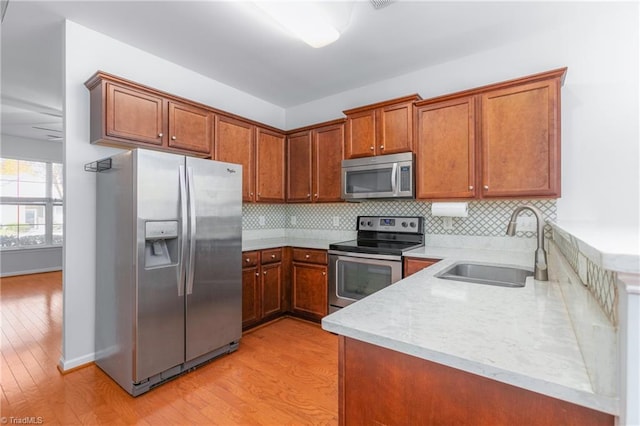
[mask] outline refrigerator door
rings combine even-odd
[[[242,166],[235,164],[186,157],[186,163],[190,213],[189,244],[190,249],[187,272],[186,293],[186,362],[240,339],[241,333],[242,288],[241,267],[242,203]]]
[[[136,184],[134,188],[135,207],[137,219],[137,272],[136,287],[135,338],[133,382],[136,383],[184,362],[184,318],[185,312],[184,281],[180,279],[183,235],[182,203],[186,203],[186,194],[181,194],[181,184],[180,171],[184,169],[185,156],[135,149],[134,177]]]

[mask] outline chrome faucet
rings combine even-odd
[[[544,281],[548,281],[548,275],[547,256],[544,247],[544,233],[543,229],[544,225],[544,221],[542,217],[542,212],[536,207],[529,205],[523,205],[516,208],[512,214],[506,233],[510,236],[514,236],[516,231],[516,221],[519,214],[524,210],[530,210],[535,215],[537,223],[537,248],[535,254],[534,276],[535,280]]]

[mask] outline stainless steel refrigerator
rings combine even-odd
[[[240,165],[146,150],[137,149],[98,161],[97,190],[96,364],[129,393],[136,396],[174,377],[216,357],[237,350],[241,336],[242,285],[241,272],[242,169]]]

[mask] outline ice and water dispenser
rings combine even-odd
[[[149,221],[145,223],[145,268],[151,268],[174,265],[178,263],[178,221]]]

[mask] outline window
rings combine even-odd
[[[55,245],[61,245],[63,241],[63,213],[62,206],[63,196],[62,175],[63,169],[62,164],[46,162],[29,161],[0,158],[0,249],[11,249]]]

